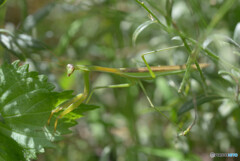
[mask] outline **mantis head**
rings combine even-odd
[[[67,68],[67,75],[70,76],[72,76],[70,75],[74,72],[75,68],[73,65],[74,64],[68,64],[66,68]]]

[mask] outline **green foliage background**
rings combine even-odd
[[[194,47],[199,45],[199,50],[195,56],[197,61],[211,64],[208,68],[203,70],[205,84],[198,71],[191,73],[184,86],[183,94],[177,93],[182,81],[187,77],[183,74],[164,77],[159,77],[152,81],[142,81],[152,102],[170,118],[170,122],[161,115],[150,109],[146,98],[138,86],[133,86],[129,88],[115,89],[103,89],[95,92],[90,102],[103,107],[88,113],[82,118],[78,120],[78,124],[72,129],[73,133],[65,136],[64,140],[56,142],[56,148],[47,149],[45,153],[38,156],[38,161],[55,160],[80,160],[84,161],[107,160],[137,160],[141,161],[152,160],[211,160],[209,156],[210,152],[222,153],[231,152],[239,153],[240,149],[239,88],[239,81],[240,21],[239,12],[240,3],[236,0],[223,1],[217,0],[190,1],[188,0],[170,1],[149,0],[143,1],[147,8],[155,14],[155,18],[146,11],[137,1],[95,0],[82,1],[78,0],[60,0],[56,1],[38,0],[12,0],[5,3],[0,9],[0,41],[1,45],[0,50],[1,63],[6,62],[10,63],[17,59],[26,64],[30,64],[30,71],[34,70],[48,77],[48,81],[55,84],[57,91],[74,89],[75,94],[83,92],[83,80],[80,72],[76,72],[69,79],[66,75],[65,67],[67,63],[97,65],[107,67],[132,67],[145,66],[141,59],[141,54],[149,51],[182,44],[184,39],[190,45],[190,52],[186,45],[181,48],[150,55],[145,57],[150,65],[168,65],[185,64],[190,59],[189,55],[194,51]],[[118,84],[128,82],[125,78],[104,73],[92,73],[90,78],[92,87],[103,85]],[[194,119],[193,100],[196,100],[198,115],[197,123],[186,137],[177,137],[179,130],[172,122],[176,123],[181,129],[186,129]],[[147,23],[146,29],[140,25],[158,18],[160,23]],[[1,140],[8,140],[5,135],[0,135]],[[226,160],[226,158],[215,158],[214,160]],[[12,145],[19,145],[13,141]],[[0,145],[0,149],[7,147]]]

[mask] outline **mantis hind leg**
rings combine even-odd
[[[164,117],[179,129],[180,129],[177,124],[177,123],[174,122],[166,115],[160,110],[156,107],[154,106],[146,91],[146,90],[141,81],[139,79],[138,83],[143,92],[147,99],[151,107],[152,108],[157,112]]]
[[[98,89],[111,88],[126,88],[134,85],[136,83],[133,81],[130,83],[118,84],[112,85],[100,86],[93,88],[89,95],[87,100],[86,103],[88,103],[92,96],[94,91]]]
[[[178,48],[184,46],[182,45],[177,45],[179,46],[174,46],[166,48],[156,50],[152,51],[146,53],[141,55],[141,57],[146,66],[148,70],[150,75],[151,75],[152,78],[155,78],[156,76],[152,70],[150,66],[147,62],[145,58],[145,56],[150,54],[159,52],[168,50]]]

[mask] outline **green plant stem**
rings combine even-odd
[[[156,20],[163,30],[169,33],[172,33],[172,29],[167,27],[162,23],[161,22],[155,14],[143,3],[145,2],[141,2],[138,0],[134,0],[139,4],[151,15],[153,15],[151,16],[155,18],[153,19],[157,19]]]

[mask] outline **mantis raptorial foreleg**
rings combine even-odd
[[[50,121],[53,115],[58,112],[62,110],[67,108],[68,107],[72,104],[73,104],[82,97],[82,93],[79,94],[70,100],[66,102],[65,102],[56,108],[57,109],[52,110],[48,120],[48,124],[50,124]]]
[[[82,94],[78,94],[75,98],[78,100],[75,102],[74,102],[69,106],[62,112],[58,115],[55,121],[54,126],[54,131],[56,131],[57,126],[59,118],[60,120],[61,118],[75,109],[82,103],[84,102],[84,101],[87,97],[87,93],[80,93]]]
[[[63,109],[65,110],[59,114],[56,119],[54,125],[54,130],[55,132],[57,127],[58,121],[58,120],[75,109],[82,103],[85,101],[88,96],[89,92],[89,71],[83,71],[84,75],[84,92],[79,94],[73,98],[69,101],[65,103],[62,104],[62,106],[58,107],[52,111],[50,116],[48,120],[48,124],[50,124],[50,121],[54,113],[56,113]],[[74,70],[74,69],[75,68],[71,69]],[[73,72],[72,70],[71,73]]]

